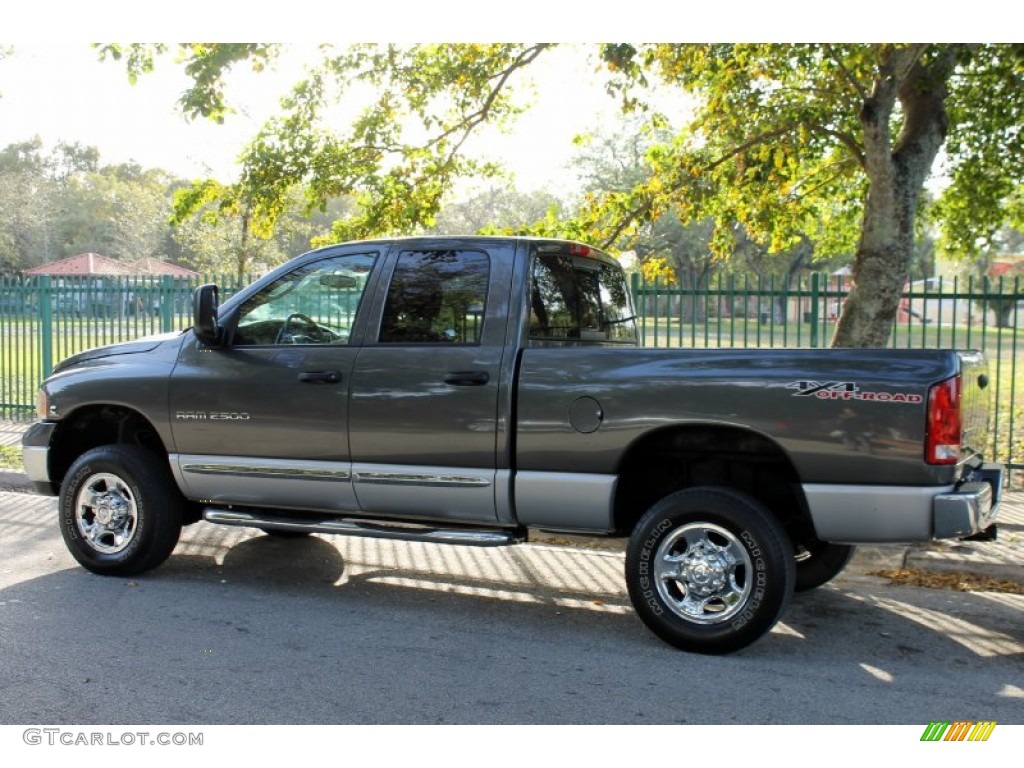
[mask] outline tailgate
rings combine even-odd
[[[961,397],[962,449],[962,460],[969,460],[984,453],[988,445],[988,425],[990,390],[990,381],[987,364],[983,355],[979,352],[958,352],[961,363],[961,371],[962,393]]]

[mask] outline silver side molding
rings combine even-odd
[[[292,465],[275,467],[255,465],[187,463],[182,465],[181,469],[185,473],[254,478],[347,481],[351,480],[351,473],[346,469],[330,469],[319,467],[304,467]]]
[[[238,504],[276,508],[333,512],[351,512],[359,509],[353,488],[350,463],[256,457],[173,454],[169,457],[173,476],[186,497],[207,504]]]
[[[553,531],[607,533],[614,530],[613,512],[615,491],[618,477],[614,475],[531,471],[518,471],[514,480],[515,506],[518,520],[521,524]]]
[[[493,470],[487,470],[488,476],[476,476],[435,471],[388,471],[357,469],[354,473],[355,483],[366,484],[391,485],[412,485],[421,487],[444,488],[481,488],[490,486]]]
[[[352,467],[353,489],[363,513],[375,516],[404,516],[429,520],[453,520],[471,524],[494,525],[498,523],[496,498],[498,473],[492,468],[354,463]]]

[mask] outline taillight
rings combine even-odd
[[[569,244],[569,254],[576,256],[590,256],[592,250],[589,246],[574,242]]]
[[[961,391],[961,378],[957,376],[932,386],[928,398],[925,455],[926,463],[934,465],[946,465],[958,463],[961,453],[961,440],[962,428],[960,411]]]

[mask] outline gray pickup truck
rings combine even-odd
[[[298,256],[220,305],[215,285],[194,292],[194,327],[186,332],[89,350],[64,360],[40,388],[38,420],[23,438],[24,463],[39,492],[59,496],[60,529],[71,553],[85,568],[100,574],[129,575],[157,567],[173,552],[183,525],[199,521],[256,528],[277,536],[331,533],[481,546],[521,543],[534,530],[628,538],[624,575],[633,606],[654,634],[684,650],[720,654],[744,647],[773,628],[793,593],[825,584],[845,567],[856,543],[921,541],[992,534],[1004,474],[1001,466],[983,461],[988,398],[984,359],[977,353],[896,350],[656,349],[640,347],[629,292],[617,260],[584,244],[542,239],[465,237],[378,240],[335,245]]]

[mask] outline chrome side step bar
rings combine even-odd
[[[333,534],[482,547],[513,545],[523,539],[514,531],[468,528],[462,529],[444,529],[426,525],[354,519],[355,518],[304,519],[278,515],[268,515],[209,507],[204,510],[202,518],[208,522],[224,525],[297,532]]]

